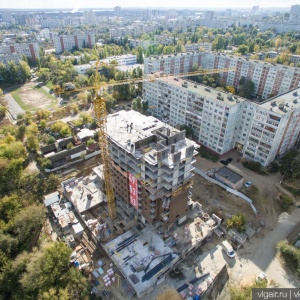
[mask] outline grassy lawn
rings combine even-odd
[[[46,85],[49,89],[52,89],[53,85],[51,80],[47,82]]]
[[[33,107],[30,105],[28,105],[23,102],[20,95],[20,88],[18,88],[10,92],[10,93],[12,96],[22,109],[26,110],[24,111],[31,110]]]
[[[11,91],[11,94],[16,101],[20,106],[20,107],[26,111],[26,110],[35,111],[40,109],[39,107],[34,105],[26,104],[22,101],[22,97],[20,93],[20,88],[18,88]],[[58,102],[58,100],[53,96],[43,89],[41,86],[37,85],[32,88],[33,92],[35,90],[41,94],[42,94],[44,98],[46,98],[50,100],[50,102],[47,108],[48,109],[55,108]]]

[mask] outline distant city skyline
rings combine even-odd
[[[201,9],[212,8],[218,9],[225,8],[250,8],[257,5],[263,8],[286,8],[296,4],[294,0],[252,0],[248,1],[232,0],[227,1],[217,0],[211,0],[205,3],[202,3],[198,0],[188,0],[183,3],[178,1],[170,0],[161,1],[157,0],[153,0],[149,3],[145,3],[137,0],[128,0],[124,1],[116,0],[109,1],[81,0],[63,0],[65,1],[57,0],[48,1],[26,0],[21,1],[17,0],[1,0],[0,9],[36,9],[40,8],[47,9],[62,9],[69,8],[75,11],[84,8],[112,8],[115,6],[120,6],[124,8],[128,7],[146,8],[150,8],[154,7],[159,8],[197,8]]]

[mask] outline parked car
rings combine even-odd
[[[228,162],[224,160],[220,160],[220,164],[221,163],[226,166],[227,166]]]
[[[226,160],[227,164],[229,163],[234,159],[231,158],[229,158]]]
[[[252,183],[251,181],[247,181],[244,185],[247,189],[249,187],[253,184]]]

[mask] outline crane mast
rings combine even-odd
[[[112,166],[112,163],[109,151],[109,147],[107,133],[107,115],[106,108],[105,99],[96,93],[93,103],[94,107],[94,111],[97,122],[98,128],[98,137],[100,149],[100,155],[102,159],[103,164],[104,178],[105,186],[107,201],[109,215],[112,221],[116,218],[116,207],[114,195],[114,190],[112,180],[112,174],[111,170]]]
[[[109,145],[107,134],[107,115],[106,104],[105,99],[101,96],[100,91],[101,88],[99,74],[98,70],[100,62],[96,62],[95,75],[95,82],[94,91],[95,97],[93,101],[94,111],[98,127],[98,141],[100,148],[100,156],[102,160],[103,166],[104,179],[108,210],[109,215],[112,222],[116,217],[116,206],[114,194],[114,189],[112,179],[112,161],[110,156]]]

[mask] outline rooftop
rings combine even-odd
[[[217,101],[222,102],[227,105],[232,106],[236,105],[238,103],[246,101],[246,99],[239,96],[233,95],[231,93],[227,93],[223,91],[217,90],[213,88],[200,84],[171,76],[172,77],[165,77],[157,79],[157,81],[161,81],[181,88],[186,88],[187,90],[188,91]]]
[[[237,183],[238,182],[242,179],[243,179],[243,176],[242,176],[230,169],[224,166],[225,167],[223,167],[216,171],[216,175],[217,174],[228,180],[233,183]]]
[[[44,203],[46,207],[47,207],[55,203],[56,201],[57,203],[60,199],[59,193],[57,192],[58,191],[54,192],[50,194],[44,196]]]
[[[87,128],[85,128],[81,129],[77,134],[77,138],[78,136],[79,140],[81,140],[88,137],[92,137],[90,138],[94,137],[95,133],[95,131],[93,130],[91,130]]]
[[[96,174],[88,177],[72,178],[68,180],[61,183],[64,191],[67,197],[72,203],[76,209],[78,213],[82,213],[94,207],[103,202],[106,202],[106,197],[100,188],[101,188],[101,183],[99,178]]]
[[[296,89],[290,91],[284,94],[269,99],[260,105],[259,106],[263,108],[274,112],[278,114],[282,115],[300,107],[300,89],[296,87]]]
[[[120,66],[116,66],[116,70],[117,69],[120,71],[126,72],[127,71],[131,71],[136,68],[139,68],[143,70],[144,69],[144,65],[142,64],[134,64],[132,65]]]
[[[248,62],[260,64],[273,67],[284,69],[294,70],[299,71],[299,68],[280,64],[273,63],[257,60],[250,59],[247,57],[230,55],[222,53],[217,53],[217,55],[227,57],[233,58],[239,60],[248,61]],[[150,61],[153,60],[164,59],[170,57],[176,57],[193,55],[194,53],[198,53],[203,52],[201,53],[206,53],[208,52],[196,51],[192,51],[194,52],[178,53],[166,55],[150,56],[152,57],[146,58]]]
[[[120,270],[126,277],[139,296],[146,292],[149,288],[155,284],[160,274],[171,267],[174,262],[178,260],[178,254],[175,254],[171,248],[167,246],[161,237],[147,228],[145,228],[140,231],[135,227],[105,245],[104,246],[107,252],[111,254],[111,257]]]
[[[180,159],[184,159],[187,149],[192,146],[198,148],[197,144],[194,142],[185,138],[185,134],[151,116],[145,116],[134,110],[126,111],[122,110],[117,113],[109,115],[107,119],[107,134],[113,142],[133,155],[138,159],[143,158],[150,164],[157,164],[157,160],[159,155],[159,149],[161,150],[168,149],[167,154],[162,156],[161,159],[171,168],[173,164],[173,153],[170,153],[171,143],[175,145],[174,152],[181,152]],[[160,144],[164,139],[169,140],[167,145]]]

